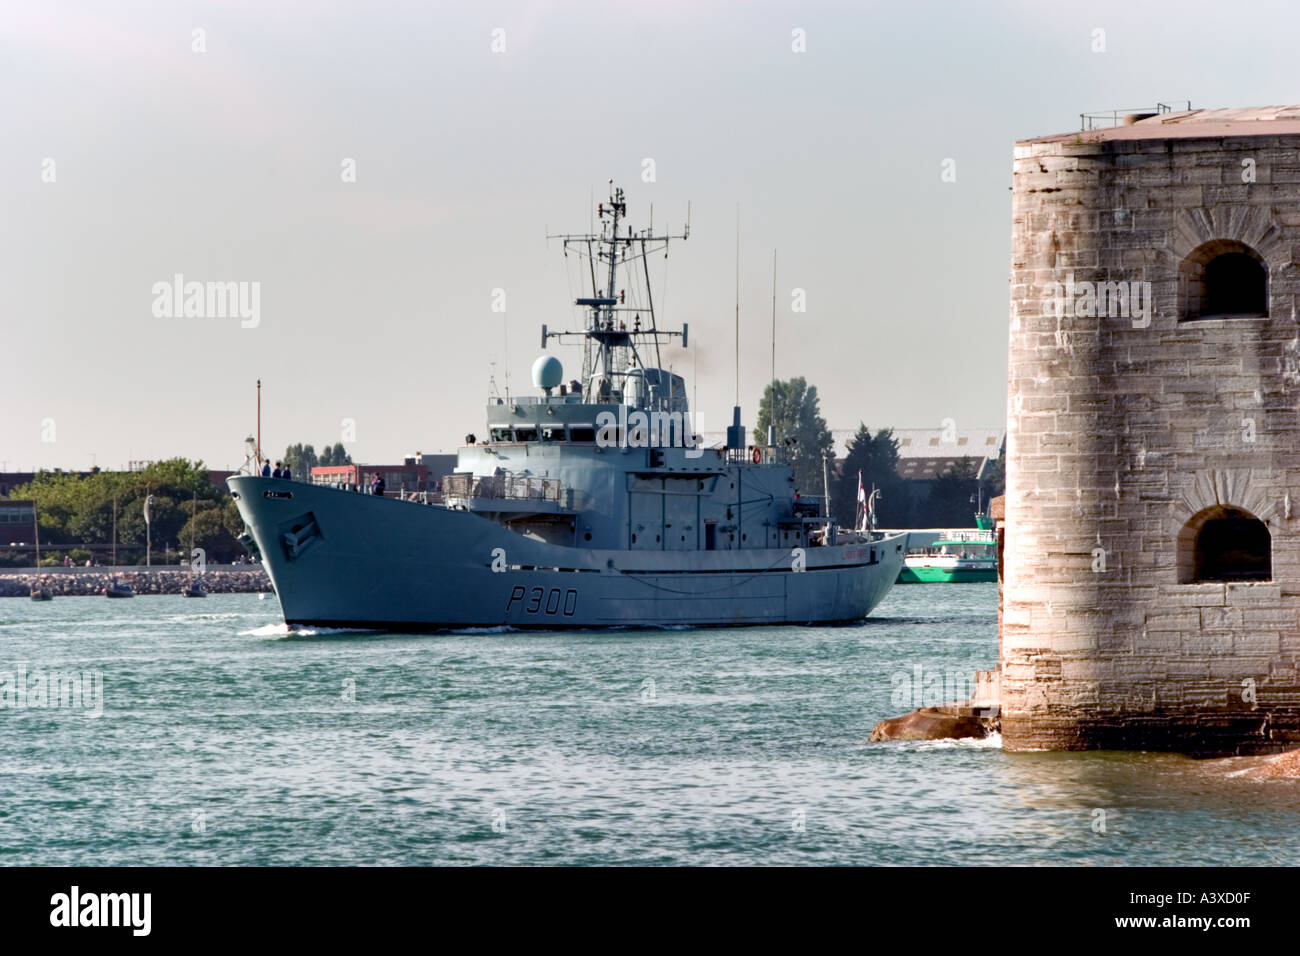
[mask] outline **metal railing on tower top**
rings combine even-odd
[[[1128,108],[1087,112],[1080,113],[1081,131],[1113,127],[1121,124],[1125,117],[1132,115],[1146,117],[1160,115],[1178,111],[1190,111],[1192,108],[1189,100],[1181,104],[1172,104],[1158,103],[1153,107]]]

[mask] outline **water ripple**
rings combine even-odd
[[[833,628],[677,629],[532,634],[486,629],[423,635],[285,628],[275,602],[252,595],[211,595],[198,612],[178,596],[0,602],[1,670],[93,670],[103,675],[103,714],[92,718],[75,709],[0,709],[0,858],[7,864],[800,864],[1297,864],[1300,850],[1282,838],[1300,822],[1300,790],[1294,780],[1259,781],[1171,754],[1004,754],[999,739],[866,744],[874,722],[910,709],[897,699],[917,669],[961,676],[994,664],[996,587],[897,587],[870,622]]]

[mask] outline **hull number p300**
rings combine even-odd
[[[509,614],[516,602],[521,603],[523,612],[527,614],[537,614],[571,616],[575,615],[578,593],[576,589],[546,588],[535,586],[531,588],[516,584],[512,589],[505,612]]]

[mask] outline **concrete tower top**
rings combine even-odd
[[[1025,144],[1081,140],[1087,143],[1120,140],[1262,136],[1274,136],[1300,133],[1300,105],[1188,110],[1151,115],[1133,114],[1141,117],[1113,127],[1072,132],[1032,138],[1020,141]]]

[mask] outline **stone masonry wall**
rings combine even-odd
[[[1001,664],[1002,732],[1007,749],[1167,749],[1208,754],[1275,750],[1300,743],[1300,348],[1300,267],[1300,136],[1108,140],[1083,134],[1072,140],[1017,143],[1014,164],[1004,606]],[[1180,583],[1179,538],[1194,517],[1219,504],[1241,508],[1267,523],[1272,539],[1272,581],[1252,583]],[[1217,239],[1245,245],[1267,265],[1269,316],[1178,321],[1197,298],[1188,270],[1194,251]],[[1087,315],[1086,297],[1060,308],[1070,281],[1078,297],[1081,282],[1149,282],[1153,298],[1149,324],[1131,314]]]

